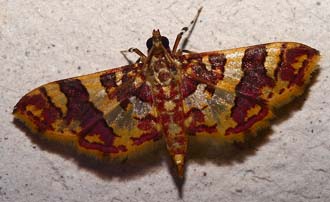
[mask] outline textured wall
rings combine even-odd
[[[329,106],[330,44],[330,1],[309,0],[275,1],[250,0],[217,0],[188,2],[184,1],[109,1],[103,0],[94,2],[86,0],[60,1],[40,0],[12,1],[0,0],[0,7],[0,132],[0,201],[114,201],[269,201],[327,201],[330,197],[330,136],[329,132],[330,110]],[[40,85],[51,81],[84,74],[128,64],[119,52],[133,46],[145,51],[145,42],[151,35],[152,29],[157,28],[173,42],[180,29],[188,24],[200,6],[204,7],[198,23],[190,39],[187,49],[195,51],[206,51],[223,49],[276,41],[295,41],[304,43],[320,50],[322,57],[319,71],[307,93],[288,107],[283,110],[279,118],[273,122],[272,130],[266,131],[263,135],[248,144],[238,147],[204,149],[193,147],[193,158],[188,161],[186,180],[182,187],[180,199],[179,182],[174,181],[164,152],[146,157],[149,161],[142,157],[140,163],[130,163],[126,165],[112,168],[84,159],[77,161],[70,152],[58,152],[64,148],[35,142],[13,124],[11,112],[16,102],[27,92]],[[129,58],[136,59],[135,54]]]

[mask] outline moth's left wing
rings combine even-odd
[[[71,143],[78,150],[89,155],[96,157],[106,157],[123,159],[130,155],[134,155],[139,152],[154,146],[156,141],[160,139],[161,135],[157,122],[157,117],[152,106],[153,99],[150,88],[146,82],[143,73],[141,64],[136,64],[83,76],[57,81],[42,86],[32,91],[23,97],[17,104],[13,112],[16,118],[22,121],[28,128],[46,138],[61,143]]]
[[[243,140],[245,134],[250,132],[254,133],[261,128],[267,126],[269,120],[273,115],[272,110],[288,102],[293,98],[301,94],[309,80],[319,58],[319,51],[299,43],[288,42],[286,43],[273,43],[234,49],[196,54],[190,54],[184,55],[182,60],[183,66],[182,94],[184,97],[184,109],[187,117],[186,122],[186,129],[190,134],[200,136],[212,136],[217,137],[222,140],[237,141]]]

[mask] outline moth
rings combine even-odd
[[[273,116],[274,109],[283,105],[302,93],[310,80],[311,74],[315,69],[320,56],[319,51],[303,44],[291,42],[277,42],[227,50],[223,50],[199,53],[181,51],[178,47],[183,34],[188,28],[184,28],[178,35],[172,48],[170,48],[168,39],[157,30],[153,30],[152,36],[147,42],[148,51],[146,55],[137,49],[133,48],[128,50],[139,55],[139,59],[136,63],[87,75],[52,82],[41,86],[26,94],[16,105],[13,112],[15,118],[21,121],[33,132],[52,141],[72,144],[77,151],[99,158],[118,159],[124,159],[151,148],[158,142],[163,139],[167,148],[168,152],[177,168],[178,176],[183,177],[189,137],[211,138],[228,142],[243,141],[247,134],[254,134],[261,128],[268,126],[269,121]]]

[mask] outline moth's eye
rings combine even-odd
[[[162,36],[161,38],[162,44],[166,50],[167,49],[169,48],[169,41],[167,37]],[[146,45],[149,51],[152,47],[153,45],[153,39],[152,37],[148,39],[146,43]]]
[[[169,41],[167,37],[162,36],[162,45],[166,48],[164,49],[169,49]]]
[[[152,37],[147,40],[146,45],[149,51],[151,49],[153,45],[153,41]]]

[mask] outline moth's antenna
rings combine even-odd
[[[184,38],[181,48],[181,50],[184,49],[189,39],[196,24],[198,18],[203,8],[204,7],[200,7],[197,12],[196,16],[194,18],[187,27],[183,27],[180,32],[179,34],[178,34],[173,47],[172,49],[172,53],[176,53],[177,49],[183,34],[189,31],[187,36],[188,37]]]

